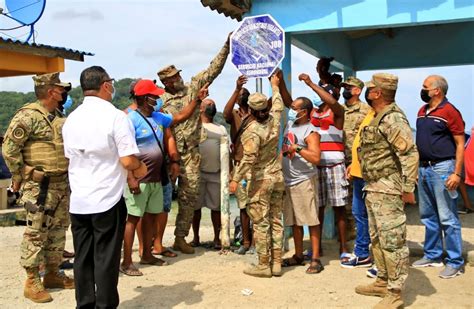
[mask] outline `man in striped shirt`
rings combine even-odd
[[[346,216],[345,207],[348,203],[348,189],[349,183],[346,176],[343,134],[344,114],[344,107],[338,103],[336,98],[338,95],[333,86],[328,84],[320,86],[313,83],[308,75],[303,73],[299,75],[299,80],[303,81],[321,98],[322,102],[318,109],[313,111],[311,122],[316,128],[321,137],[320,141],[321,157],[320,164],[318,165],[319,187],[319,219],[322,231],[324,219],[324,207],[329,206],[333,207],[336,218],[340,244],[341,263],[349,260],[351,256],[348,252],[346,244]]]

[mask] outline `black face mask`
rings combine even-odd
[[[420,96],[423,102],[428,103],[431,99],[431,98],[428,93],[429,93],[429,90],[422,89],[420,92]]]
[[[206,106],[204,113],[207,117],[212,118],[215,116],[216,112],[217,112],[216,107],[213,103],[212,105],[210,105]]]
[[[68,92],[67,91],[63,91],[65,92],[61,93],[62,100],[57,103],[62,106],[66,101],[68,96]]]
[[[369,89],[367,89],[365,93],[365,99],[367,103],[371,106],[372,106],[373,102],[374,101],[368,98],[369,94]]]
[[[342,94],[343,98],[346,100],[348,100],[352,98],[353,97],[353,93],[352,95],[351,90],[345,89],[344,90]]]

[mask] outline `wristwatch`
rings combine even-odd
[[[303,148],[304,147],[298,146],[297,145],[296,152],[296,153],[300,153],[300,152]]]

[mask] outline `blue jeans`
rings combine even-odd
[[[447,255],[446,264],[456,269],[461,267],[464,263],[462,252],[461,226],[457,211],[457,199],[451,199],[445,186],[445,182],[441,177],[448,176],[453,173],[455,160],[446,160],[431,166],[425,167],[419,167],[419,181],[418,190],[421,221],[425,226],[424,257],[431,260],[441,261],[443,252],[443,236]]]
[[[370,239],[368,221],[368,216],[363,194],[363,188],[365,184],[364,180],[355,176],[353,179],[353,190],[352,211],[356,224],[356,236],[354,250],[354,254],[359,257],[369,257],[369,251]]]

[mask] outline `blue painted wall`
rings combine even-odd
[[[287,32],[321,31],[363,28],[376,28],[420,24],[445,23],[474,20],[474,1],[470,0],[270,0],[253,0],[251,10],[246,16],[265,14],[271,14]]]

